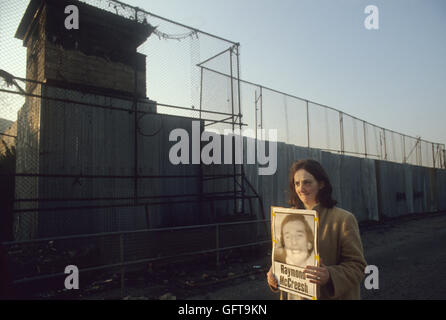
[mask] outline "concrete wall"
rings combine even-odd
[[[396,163],[381,161],[376,161],[376,168],[377,172],[376,174],[378,182],[378,194],[379,208],[380,212],[383,217],[394,217],[408,213],[409,211],[408,203],[411,203],[412,194],[406,191],[411,190],[411,186],[406,184],[406,181],[411,181],[411,178],[407,179],[405,176],[409,176],[413,173],[410,170],[406,173],[402,165]]]
[[[438,198],[438,202],[437,200],[438,206],[438,210],[446,210],[446,170],[435,169],[435,174],[436,180],[434,186],[436,187]]]
[[[378,210],[376,188],[375,165],[373,160],[342,155],[334,154],[326,152],[321,152],[322,157],[320,162],[327,172],[333,187],[333,196],[338,202],[338,206],[353,213],[357,217],[358,221],[373,220],[378,220]]]
[[[321,151],[317,149],[310,149],[282,143],[278,143],[278,156],[277,160],[278,164],[276,173],[271,176],[258,176],[258,165],[246,165],[248,178],[255,187],[262,197],[264,205],[266,217],[269,217],[271,206],[288,206],[288,181],[289,169],[294,161],[309,158],[319,161],[326,171],[332,184],[333,190],[333,198],[337,200],[339,206],[354,213],[359,221],[370,220],[378,220],[378,212],[376,190],[375,165],[373,160],[339,155]],[[261,217],[260,212],[257,216]],[[260,210],[257,206],[256,210]]]
[[[444,197],[445,197],[444,187],[446,183],[445,176],[445,170],[429,168],[404,164],[400,164],[384,161],[375,161],[377,169],[379,202],[380,210],[383,217],[397,217],[405,214],[414,213],[433,212],[445,209]]]

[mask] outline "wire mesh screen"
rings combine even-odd
[[[306,104],[304,101],[288,96],[283,96],[285,106],[287,127],[286,125],[287,137],[286,141],[291,144],[299,146],[306,146],[308,139],[307,134],[306,111]]]
[[[0,29],[0,43],[1,69],[9,73],[19,77],[25,77],[26,67],[26,48],[23,47],[21,41],[14,38],[15,33],[19,22],[27,5],[27,1],[2,1],[0,13],[0,21],[3,25]],[[15,138],[17,134],[17,125],[14,123],[17,119],[18,112],[25,102],[24,96],[6,94],[0,91],[0,138],[10,147],[15,144]],[[0,89],[9,88],[14,86],[12,80],[0,76]],[[0,142],[0,152],[5,153],[5,146]]]
[[[365,129],[365,133],[366,139],[365,138],[366,152],[366,156],[372,158],[377,159],[381,158],[380,135],[379,130],[380,129],[366,122],[364,124]]]
[[[149,13],[145,11],[137,11],[138,22],[147,23],[155,28],[151,37],[138,48],[138,52],[146,55],[147,89],[147,97],[158,102],[158,112],[214,120],[222,120],[222,118],[211,113],[197,111],[203,110],[231,113],[233,103],[234,113],[238,113],[238,88],[234,80],[231,86],[227,83],[219,89],[224,92],[226,87],[226,99],[211,100],[216,97],[209,90],[215,90],[215,85],[220,84],[218,79],[206,78],[207,74],[203,74],[206,68],[211,68],[220,72],[238,77],[238,53],[234,43],[205,34]],[[196,110],[180,110],[170,108],[166,105],[181,106]]]
[[[200,111],[199,114],[201,118],[208,119],[205,123],[206,130],[211,128],[222,133],[225,129],[230,130],[241,129],[240,125],[243,120],[237,117],[240,113],[240,105],[239,80],[238,82],[239,66],[237,65],[238,53],[238,48],[231,47],[219,53],[210,60],[206,60],[200,63],[201,85],[199,107]],[[218,113],[210,114],[206,111],[216,112]]]
[[[353,117],[343,114],[342,120],[343,122],[344,152],[356,155],[361,155],[365,154],[364,131],[363,122]]]
[[[323,149],[330,151],[340,151],[342,146],[342,136],[340,135],[341,129],[340,114],[338,112],[320,105],[312,103],[308,103],[308,122],[310,130],[309,141],[309,146],[312,147]]]
[[[233,78],[234,81],[239,80],[240,84],[241,107],[245,128],[254,129],[277,130],[277,140],[285,143],[321,149],[327,151],[401,163],[405,163],[438,168],[445,168],[444,157],[445,144],[433,143],[382,128],[330,107],[303,99],[241,79]],[[230,73],[206,68],[202,79],[204,84],[203,93],[208,90],[203,99],[218,101],[226,101],[229,109],[230,100],[231,77]],[[243,132],[245,136],[256,136],[255,130]],[[206,89],[206,85],[211,83],[216,84],[211,86],[214,90]],[[215,89],[216,85],[223,89],[222,91]]]

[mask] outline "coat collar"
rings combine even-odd
[[[324,207],[320,204],[320,203],[316,205],[311,209],[316,211],[319,217],[325,213],[327,209]]]
[[[319,214],[321,211],[322,207],[320,203],[317,204],[311,209],[317,211]]]

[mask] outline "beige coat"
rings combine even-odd
[[[319,220],[318,231],[318,251],[323,263],[328,269],[330,276],[330,281],[325,285],[319,288],[319,299],[360,299],[360,285],[364,275],[364,270],[367,264],[364,257],[362,244],[357,221],[353,214],[345,210],[335,207],[328,209],[318,205],[314,208],[318,213]],[[285,291],[281,293],[281,299],[287,299]],[[288,299],[294,299],[290,296]]]

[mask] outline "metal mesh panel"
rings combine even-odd
[[[385,147],[387,158],[386,160],[396,162],[403,162],[403,151],[404,151],[402,147],[402,135],[399,134],[392,131],[386,130],[385,131]]]
[[[228,50],[233,44],[217,39],[144,12],[138,12],[139,20],[145,20],[151,25],[156,27],[153,35],[142,45],[138,48],[138,52],[147,55],[147,94],[149,98],[156,101],[160,104],[175,105],[196,109],[200,109],[200,100],[201,86],[203,85],[200,64],[224,50],[225,54],[216,57],[203,64],[204,67],[212,68],[230,75],[230,54]],[[199,112],[172,109],[161,105],[158,110],[159,112],[192,117],[199,117]],[[213,105],[209,103],[202,103],[202,109],[221,111],[221,105]],[[206,87],[213,86],[212,81]]]
[[[365,154],[364,132],[364,128],[362,123],[363,122],[359,120],[350,116],[343,114],[343,126],[344,148],[344,152],[353,154],[357,156]]]
[[[288,108],[286,104],[286,98],[285,96],[269,90],[264,89],[262,92],[262,107],[263,119],[262,128],[266,130],[266,132],[271,129],[276,129],[278,134],[277,138],[279,142],[287,142],[289,135],[289,130],[287,118],[287,112]]]
[[[310,147],[315,148],[326,149],[332,151],[341,151],[341,137],[339,112],[333,111],[323,106],[309,102],[309,110]]]
[[[381,152],[379,134],[379,129],[376,127],[365,122],[364,127],[365,125],[366,145],[366,156],[369,157],[377,159],[381,158]]]
[[[286,104],[286,111],[287,109],[286,117],[288,137],[286,143],[293,144],[299,146],[306,146],[308,138],[307,135],[306,106],[306,102],[305,101],[288,96],[284,96],[284,100]]]
[[[433,163],[432,144],[428,142],[424,141],[422,141],[421,144],[422,164],[425,166],[432,167],[433,165]]]
[[[243,121],[247,128],[267,129],[276,129],[278,133],[278,141],[308,147],[321,149],[327,151],[347,154],[359,157],[367,157],[402,163],[408,163],[439,168],[444,168],[443,153],[444,145],[423,141],[416,143],[417,139],[389,130],[374,125],[332,108],[302,99],[240,79],[241,108],[243,112]],[[229,109],[231,99],[230,94],[231,81],[229,76],[221,72],[206,69],[203,74],[203,101],[222,101],[222,105]],[[256,135],[251,130],[246,136]],[[207,88],[206,83],[216,84]],[[217,90],[217,86],[224,89]],[[428,144],[422,148],[423,143]]]

